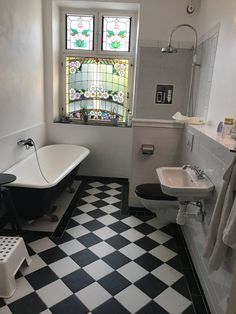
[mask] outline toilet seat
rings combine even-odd
[[[141,198],[149,200],[156,200],[173,201],[177,201],[177,198],[172,196],[167,195],[162,192],[160,184],[152,183],[150,183],[146,184],[141,184],[137,186],[136,185],[135,194]]]

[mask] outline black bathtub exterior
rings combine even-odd
[[[79,168],[79,165],[75,168],[64,178],[56,185],[52,187],[40,189],[38,188],[14,187],[9,186],[16,209],[20,217],[28,221],[30,220],[34,220],[41,217],[48,212],[53,203],[64,189],[72,184],[73,180],[76,175]]]

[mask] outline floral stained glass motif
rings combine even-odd
[[[94,16],[85,16],[71,15],[67,15],[66,18],[66,26],[67,32],[66,49],[89,50],[93,50],[94,40]]]
[[[103,16],[103,28],[102,35],[103,33],[102,42],[102,50],[105,51],[117,51],[126,52],[130,51],[130,33],[131,21],[131,17],[119,17]]]
[[[120,59],[100,58],[68,57],[66,57],[66,108],[67,114],[72,118],[80,118],[79,114],[83,108],[86,108],[90,120],[103,120],[110,121],[115,114],[120,122],[125,122],[127,113],[128,91],[128,60]]]

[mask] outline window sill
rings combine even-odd
[[[78,120],[71,120],[69,121],[64,121],[66,122],[60,121],[54,121],[54,123],[65,124],[81,125],[86,126],[101,126],[110,127],[127,128],[131,128],[131,126],[127,126],[126,123],[119,123],[116,125],[114,125],[110,122],[92,121],[85,122]]]

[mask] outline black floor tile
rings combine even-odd
[[[94,202],[93,201],[92,205],[98,208],[101,208],[108,205],[108,203],[103,201],[104,200],[99,200]]]
[[[170,266],[182,273],[183,273],[183,269],[180,258],[179,259],[179,255],[178,255],[174,257],[168,261],[166,263]]]
[[[53,236],[49,238],[56,244],[59,245],[65,243],[74,239],[73,237],[66,232],[60,237],[55,237]]]
[[[47,266],[46,266],[30,274],[25,276],[25,277],[27,280],[35,290],[37,290],[57,280],[58,278],[54,272]]]
[[[93,309],[93,314],[130,314],[130,312],[123,307],[118,301],[113,298],[112,298],[98,307],[94,310]]]
[[[163,308],[153,301],[152,301],[149,303],[144,307],[135,314],[170,314],[163,309]]]
[[[140,239],[134,242],[134,243],[142,248],[147,251],[149,251],[158,246],[160,246],[158,245],[160,244],[155,241],[147,237],[144,237]]]
[[[142,291],[146,294],[151,298],[153,299],[158,295],[164,291],[164,290],[169,287],[157,278],[151,274],[149,274],[147,275],[136,282],[135,285],[136,286]]]
[[[45,305],[36,293],[32,293],[8,305],[12,313],[17,314],[23,314],[21,313],[28,314],[34,314],[39,313],[47,309],[46,305]]]
[[[120,221],[119,221],[114,223],[110,225],[109,224],[109,228],[110,228],[118,233],[121,233],[131,228],[124,223]]]
[[[95,209],[95,210],[89,212],[88,214],[92,217],[96,219],[97,218],[99,218],[105,215],[106,215],[106,213],[99,209]]]
[[[84,224],[83,225],[83,226],[92,232],[105,226],[100,222],[96,220],[93,220],[88,222]]]
[[[130,244],[130,241],[118,234],[118,235],[112,237],[107,239],[105,242],[106,242],[116,249],[118,250],[127,245]]]
[[[164,263],[152,255],[148,253],[145,254],[137,258],[135,261],[138,264],[146,270],[150,272],[156,268],[163,264]]]
[[[115,271],[110,274],[104,277],[97,282],[104,288],[113,296],[114,296],[124,289],[130,285],[132,284],[120,274],[117,272]]]
[[[145,223],[144,223],[142,224],[141,224],[135,227],[134,229],[135,229],[144,234],[145,235],[147,235],[157,230],[156,229],[156,228],[153,227]]]
[[[69,297],[50,308],[50,311],[54,314],[64,314],[62,313],[71,314],[85,314],[89,312],[89,311],[79,299],[74,295],[73,295]]]
[[[62,280],[73,293],[75,293],[80,290],[86,287],[94,282],[94,279],[86,273],[83,269],[80,269],[76,271],[69,274],[62,278]]]
[[[79,266],[83,267],[97,260],[98,258],[97,256],[88,249],[85,249],[77,253],[75,253],[70,256]]]
[[[116,251],[104,257],[103,258],[104,261],[114,269],[117,269],[126,264],[130,262],[130,259],[118,251]]]
[[[187,280],[191,295],[201,295],[201,293],[197,282],[194,274],[192,270],[190,269],[184,269],[184,273],[186,280]]]
[[[208,307],[204,302],[202,297],[200,296],[192,296],[193,303],[195,311],[198,314],[198,313],[203,314],[211,314],[211,312],[210,312]]]
[[[199,313],[196,312],[193,305],[191,305],[181,314],[203,314],[201,312]]]
[[[98,243],[101,242],[101,238],[100,238],[94,234],[92,233],[88,233],[90,234],[87,234],[76,239],[78,240],[78,241],[84,245],[84,246],[89,247]]]
[[[43,259],[46,264],[50,264],[57,261],[58,260],[63,258],[67,256],[59,247],[54,247],[52,248],[47,250],[40,253],[39,252],[39,256]]]
[[[172,288],[185,297],[190,300],[191,300],[190,291],[185,277],[180,278],[177,282],[175,282],[172,286]]]

